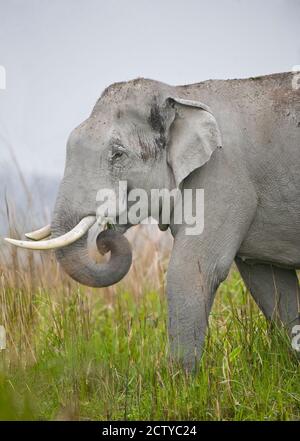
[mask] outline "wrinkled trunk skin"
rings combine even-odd
[[[132,254],[131,247],[127,239],[119,232],[112,230],[107,230],[100,233],[97,238],[97,248],[102,255],[111,250],[111,256],[109,261],[104,263],[97,263],[92,260],[88,253],[88,248],[87,243],[88,233],[74,243],[58,250],[55,253],[58,261],[69,276],[80,283],[92,287],[103,287],[110,286],[118,282],[126,275],[130,268],[132,261]],[[65,233],[75,226],[84,216],[77,214],[72,216],[69,210],[67,211],[62,209],[56,209],[52,223],[52,237],[56,237]]]

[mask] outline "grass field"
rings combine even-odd
[[[166,328],[166,303],[164,293],[164,281],[169,253],[162,249],[159,241],[154,242],[137,230],[132,237],[133,248],[141,251],[135,255],[133,267],[121,284],[110,288],[94,290],[80,286],[61,273],[51,253],[33,258],[31,252],[9,250],[9,256],[2,254],[0,266],[0,324],[4,325],[7,333],[7,348],[1,352],[0,403],[0,419],[101,420],[129,419],[248,420],[300,420],[300,365],[290,347],[290,343],[281,330],[269,326],[247,292],[235,270],[219,290],[210,321],[210,329],[203,359],[196,375],[188,375],[170,361]]]

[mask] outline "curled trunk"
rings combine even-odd
[[[111,256],[108,262],[100,263],[93,261],[89,255],[87,241],[88,234],[87,233],[77,241],[63,248],[57,250],[55,254],[58,261],[69,276],[81,283],[93,287],[104,287],[112,285],[118,282],[126,275],[130,268],[132,261],[132,254],[131,247],[127,239],[119,232],[112,230],[105,230],[100,233],[97,238],[97,247],[100,253],[104,254],[110,250]],[[54,237],[63,234],[67,231],[69,231],[71,226],[65,221],[56,217],[52,226],[52,230]]]

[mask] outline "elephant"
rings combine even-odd
[[[81,283],[96,287],[112,285],[124,277],[131,265],[131,247],[124,234],[132,225],[118,222],[120,213],[116,212],[114,229],[105,229],[97,238],[97,247],[102,254],[111,250],[111,259],[105,263],[96,263],[89,257],[87,241],[88,231],[96,220],[96,199],[99,188],[109,188],[116,192],[119,181],[127,181],[128,189],[143,188],[148,194],[153,189],[204,189],[204,228],[200,235],[187,235],[184,224],[158,222],[161,230],[170,229],[174,242],[167,273],[168,328],[172,356],[188,370],[193,370],[200,360],[207,331],[209,315],[217,289],[226,278],[234,261],[252,296],[267,318],[282,324],[291,335],[294,326],[300,324],[300,304],[299,285],[296,271],[300,266],[300,89],[293,87],[293,73],[287,72],[243,79],[211,80],[185,86],[173,86],[153,80],[141,78],[113,84],[104,90],[87,119],[72,131],[67,143],[65,169],[55,206],[51,225],[27,235],[30,241],[7,240],[16,245],[34,249],[56,248],[56,259],[70,276]]]

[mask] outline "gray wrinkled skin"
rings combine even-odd
[[[65,173],[60,189],[53,220],[54,235],[61,234],[72,227],[84,216],[95,213],[96,192],[100,188],[117,188],[119,179],[128,181],[128,189],[143,188],[149,192],[153,188],[204,188],[205,204],[204,232],[198,236],[186,236],[185,225],[169,225],[175,242],[168,270],[167,285],[170,342],[173,355],[181,359],[186,369],[192,369],[200,358],[210,311],[217,288],[226,277],[235,259],[243,279],[267,318],[280,319],[290,331],[292,326],[299,323],[299,287],[295,270],[300,267],[300,90],[292,90],[292,73],[283,73],[263,77],[238,80],[214,80],[186,86],[173,87],[156,81],[141,79],[115,84],[106,89],[96,104],[90,117],[74,130],[68,142]],[[97,271],[87,256],[81,263],[80,274],[88,270],[91,284]],[[210,107],[212,113],[192,105],[179,103],[176,99],[198,101]],[[68,246],[64,251],[64,268],[70,273],[70,262],[74,261],[74,249],[68,257]],[[81,244],[75,252],[86,254],[85,244]],[[114,283],[114,268],[111,272],[111,282]],[[120,145],[126,153],[118,154]]]

